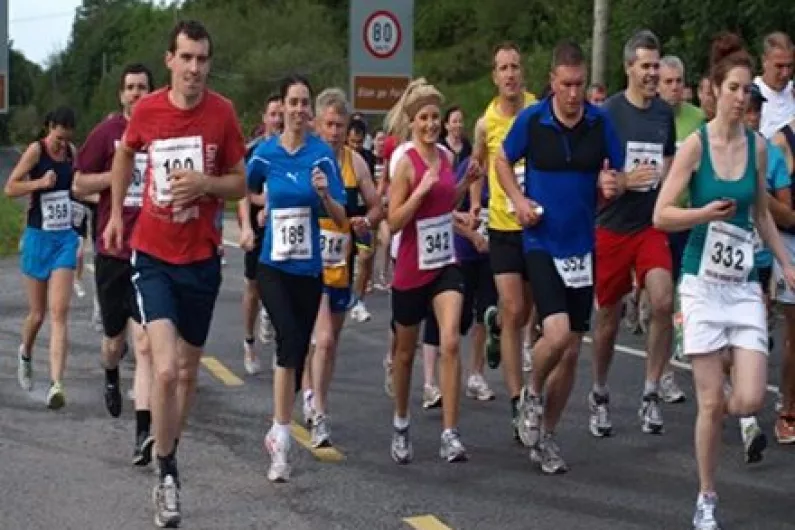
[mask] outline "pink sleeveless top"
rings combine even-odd
[[[454,209],[456,182],[455,174],[445,152],[437,147],[440,160],[439,179],[424,198],[415,215],[402,230],[395,266],[392,285],[394,289],[402,291],[424,286],[432,282],[441,272],[445,266],[456,262],[454,245],[452,213]],[[414,191],[428,168],[416,149],[412,147],[406,153],[412,163],[414,177],[408,193]]]

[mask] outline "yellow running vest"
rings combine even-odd
[[[484,113],[488,166],[489,204],[489,228],[504,231],[517,231],[522,229],[516,218],[514,206],[499,183],[495,167],[496,156],[514,121],[515,116],[507,117],[503,116],[498,107],[498,98],[494,98]],[[520,161],[514,168],[517,178],[523,182],[525,169],[524,161]],[[532,93],[525,92],[524,108],[538,101]]]
[[[323,264],[323,282],[325,286],[336,288],[348,288],[351,283],[350,265],[352,235],[351,226],[347,218],[343,227],[337,226],[330,217],[325,216],[318,219],[321,232],[320,244],[321,248],[321,257]],[[352,152],[348,147],[344,147],[339,162],[342,174],[343,185],[347,194],[356,193],[358,189],[358,184],[354,170]]]

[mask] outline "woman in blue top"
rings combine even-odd
[[[22,339],[18,355],[18,379],[21,386],[28,391],[33,388],[31,359],[34,343],[49,305],[51,324],[50,355],[50,385],[47,396],[47,406],[52,409],[58,409],[66,405],[62,382],[67,352],[67,321],[79,241],[77,233],[73,229],[71,188],[73,177],[74,148],[70,142],[75,125],[75,114],[70,108],[60,107],[49,114],[45,120],[45,133],[43,138],[29,145],[9,177],[5,187],[5,194],[9,197],[30,196],[26,225],[21,244],[21,269],[26,279],[29,311],[23,324]]]
[[[291,435],[290,426],[296,391],[307,354],[323,288],[319,217],[327,214],[339,225],[346,223],[345,195],[339,168],[332,148],[314,135],[307,132],[312,96],[308,81],[298,75],[283,80],[280,91],[284,110],[284,133],[258,144],[247,165],[247,181],[251,194],[265,193],[266,221],[257,279],[260,296],[275,329],[277,366],[274,372],[274,422],[265,439],[265,447],[272,459],[267,478],[275,482],[289,481],[290,467],[287,460]]]
[[[795,272],[768,209],[766,189],[766,150],[764,138],[744,127],[743,119],[749,103],[753,69],[751,59],[737,35],[725,34],[713,41],[711,57],[711,82],[716,99],[716,115],[710,122],[688,137],[677,152],[669,174],[662,186],[654,213],[655,227],[670,232],[692,229],[684,252],[679,292],[684,323],[683,353],[691,358],[698,405],[695,433],[695,448],[700,486],[693,523],[696,530],[717,530],[715,476],[722,432],[722,422],[726,413],[742,417],[751,416],[761,408],[766,390],[768,339],[764,301],[754,263],[754,228],[768,245],[784,272],[784,280],[791,286],[795,285]],[[748,441],[753,446],[747,451],[760,454],[767,441],[761,434]],[[684,208],[676,206],[676,200],[686,188],[690,191],[691,207]],[[730,390],[725,389],[724,361],[732,362]]]

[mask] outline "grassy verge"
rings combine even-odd
[[[0,257],[6,257],[12,255],[17,254],[18,250],[19,240],[23,227],[23,208],[20,203],[3,195],[0,195]]]

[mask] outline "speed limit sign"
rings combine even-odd
[[[381,10],[372,13],[367,19],[363,27],[363,38],[365,46],[369,53],[379,59],[387,59],[394,55],[400,47],[402,40],[402,30],[397,17],[391,11]]]

